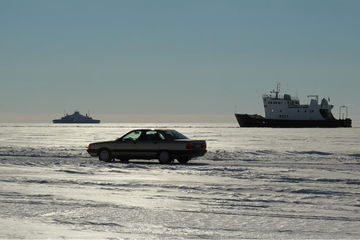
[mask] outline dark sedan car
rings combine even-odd
[[[90,143],[87,152],[92,156],[99,157],[99,160],[108,162],[119,158],[122,162],[126,162],[130,159],[159,159],[159,163],[169,163],[176,159],[181,163],[187,163],[192,157],[203,156],[206,152],[206,141],[202,140],[192,140],[175,130],[163,129],[140,129],[131,131],[120,138],[113,141]]]

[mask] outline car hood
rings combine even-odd
[[[106,144],[116,142],[114,141],[105,141],[101,142],[96,142],[89,144],[91,145],[104,144]]]
[[[205,142],[205,140],[201,140],[191,139],[174,139],[175,142]]]

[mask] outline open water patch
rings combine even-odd
[[[304,155],[302,154],[309,155],[320,155],[327,156],[335,154],[330,152],[314,151],[287,151],[288,154],[297,154]]]
[[[348,155],[356,158],[360,158],[360,153],[356,153],[354,154],[350,154]]]
[[[319,178],[315,179],[311,178],[291,177],[281,177],[273,182],[280,182],[299,183],[326,183],[335,184],[333,183],[345,184],[360,185],[360,180],[354,179],[342,179],[336,178],[332,179],[328,178]]]
[[[290,191],[290,193],[301,194],[306,194],[323,195],[340,196],[348,196],[353,195],[347,192],[333,191],[326,191],[314,189],[299,189],[297,190]]]
[[[81,174],[88,175],[92,175],[95,173],[91,172],[86,172],[75,170],[54,170],[57,172],[62,172],[70,174]]]

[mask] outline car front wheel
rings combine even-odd
[[[112,156],[110,151],[106,149],[104,149],[100,151],[99,156],[99,160],[101,161],[110,162],[112,160]]]
[[[160,152],[159,157],[159,162],[162,164],[169,164],[171,161],[172,160],[170,155],[169,152],[165,151],[161,151],[163,152]]]

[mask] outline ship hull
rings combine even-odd
[[[53,123],[62,124],[84,124],[82,123],[89,124],[100,123],[100,120],[84,121],[71,121],[57,120],[53,120]]]
[[[352,122],[351,119],[337,120],[336,119],[330,120],[287,120],[267,119],[259,115],[239,114],[234,114],[241,128],[242,127],[259,127],[282,128],[326,128],[347,127],[351,127]]]

